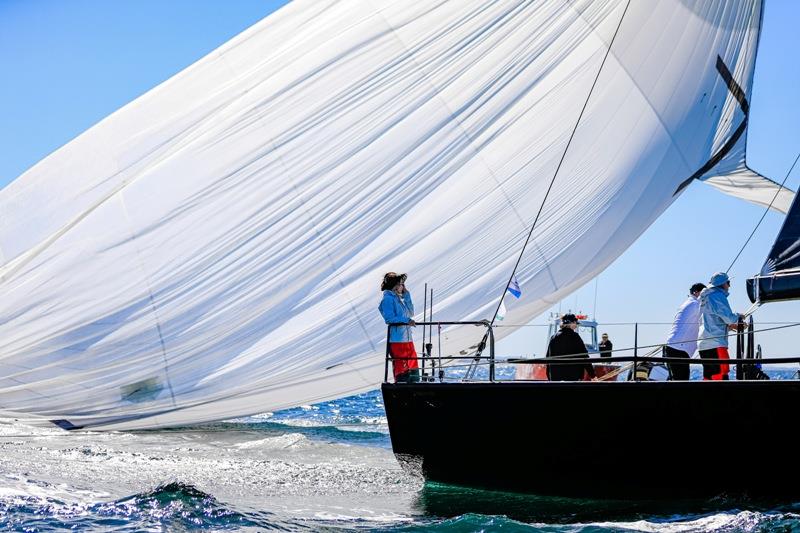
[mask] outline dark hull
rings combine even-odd
[[[484,488],[510,490],[549,495],[640,498],[712,496],[722,494],[789,497],[800,497],[800,461],[796,460],[797,440],[794,436],[797,406],[800,399],[800,381],[783,381],[671,382],[622,382],[556,383],[544,382],[383,384],[382,389],[393,449],[399,461],[407,468],[419,471],[429,480]]]

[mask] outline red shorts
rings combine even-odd
[[[395,342],[389,344],[389,351],[392,358],[394,378],[410,370],[419,369],[416,350],[413,342]]]
[[[703,363],[704,376],[703,377],[704,380],[727,380],[730,368],[728,363],[721,362],[729,359],[728,347],[719,347],[711,349],[699,351],[701,359],[717,360],[720,362],[708,363]]]

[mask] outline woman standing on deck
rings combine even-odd
[[[410,293],[405,287],[406,274],[397,274],[393,272],[387,272],[384,277],[381,287],[383,297],[379,305],[379,311],[387,324],[396,323],[409,324],[405,326],[391,326],[389,334],[389,352],[392,358],[394,378],[396,382],[419,382],[419,374],[417,356],[413,341],[411,327],[416,325],[412,318],[414,314],[413,304]]]

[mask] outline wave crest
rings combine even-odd
[[[218,501],[211,495],[190,484],[175,481],[161,485],[150,491],[136,494],[110,502],[95,505],[93,509],[99,516],[114,519],[136,520],[145,523],[156,523],[163,526],[212,528],[231,526],[254,526],[259,525],[253,518],[226,506]]]

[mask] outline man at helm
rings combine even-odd
[[[725,272],[717,272],[711,277],[708,288],[701,291],[699,298],[702,321],[700,333],[700,340],[698,344],[700,359],[729,360],[728,347],[728,330],[736,330],[737,324],[742,315],[733,312],[728,302],[728,293],[730,286],[730,279]],[[728,380],[729,364],[725,363],[703,363],[703,380]]]

